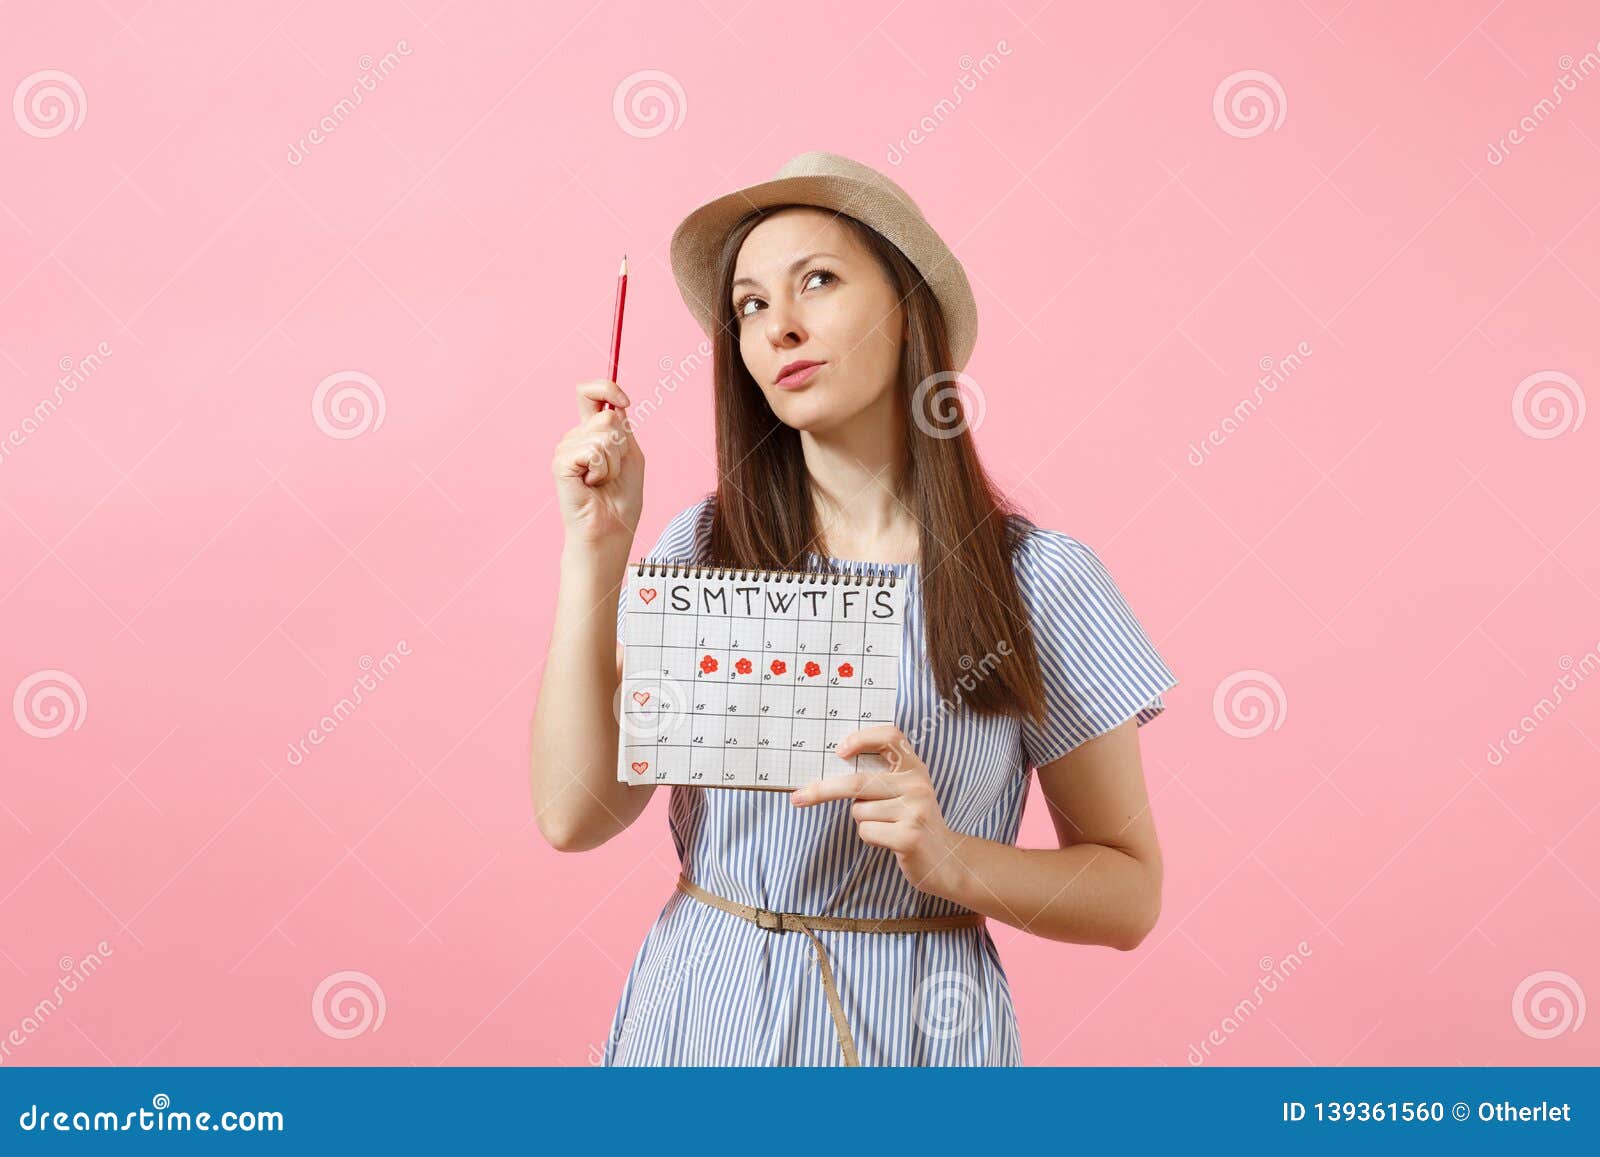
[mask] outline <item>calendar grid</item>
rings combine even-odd
[[[625,597],[624,681],[637,674],[657,720],[649,743],[634,741],[640,731],[624,722],[619,780],[781,790],[862,767],[861,753],[844,761],[834,754],[838,741],[862,725],[891,718],[904,626],[904,588],[889,572],[753,571],[642,562],[634,570]],[[638,695],[623,698],[623,711],[635,713]],[[680,679],[687,690],[685,703],[671,690]]]

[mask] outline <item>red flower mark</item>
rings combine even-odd
[[[738,674],[743,675],[752,674],[753,666],[750,660],[742,657],[735,662],[735,670]]]
[[[841,678],[850,678],[853,674],[853,668],[851,664],[847,662],[839,665],[837,669],[838,673]]]
[[[775,659],[770,663],[770,670],[773,675],[781,675],[785,673],[787,669],[786,664],[783,660]]]
[[[705,655],[700,661],[699,666],[702,673],[708,674],[717,670],[718,666],[717,660],[709,655]]]
[[[805,665],[804,672],[807,677],[815,677],[821,673],[821,668],[815,661],[808,661]]]

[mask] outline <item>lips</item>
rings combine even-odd
[[[775,383],[778,388],[796,388],[811,379],[825,363],[820,361],[808,360],[800,360],[788,364],[782,368]]]

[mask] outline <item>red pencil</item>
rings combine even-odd
[[[616,293],[608,380],[616,384],[617,379],[623,318],[627,284],[627,262],[624,254],[620,265]],[[603,403],[606,408],[615,408],[610,402]]]

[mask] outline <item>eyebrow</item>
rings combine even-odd
[[[789,266],[787,272],[791,275],[798,272],[803,266],[820,257],[828,257],[837,260],[843,260],[838,255],[824,251],[818,251],[799,258]],[[760,282],[748,277],[740,277],[733,282],[731,288],[735,288],[746,284],[760,288]]]

